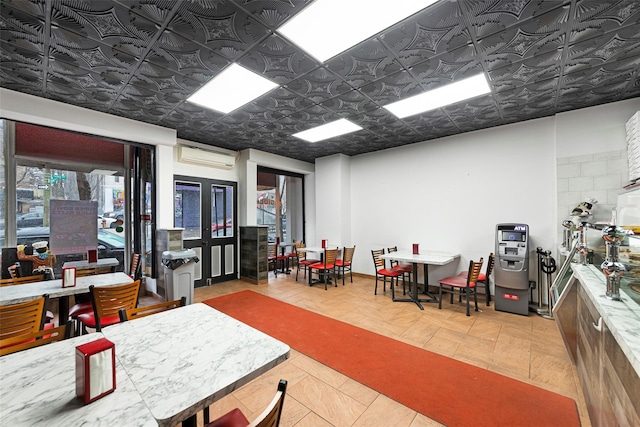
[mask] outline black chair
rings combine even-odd
[[[451,294],[451,298],[450,303],[453,304],[453,295],[464,295],[466,299],[466,315],[470,317],[470,295],[473,294],[475,307],[475,311],[478,311],[476,286],[479,274],[483,263],[482,257],[479,262],[470,261],[468,271],[466,276],[460,274],[442,279],[439,280],[439,309],[442,309],[442,301],[443,293],[447,293]]]

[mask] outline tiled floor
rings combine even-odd
[[[374,281],[372,277],[354,277],[353,283],[331,287],[326,292],[322,286],[309,287],[304,281],[295,282],[295,275],[280,274],[276,280],[270,272],[268,284],[256,285],[241,281],[232,281],[195,290],[195,302],[245,289],[249,289],[327,316],[332,317],[395,339],[529,383],[575,399],[578,404],[582,425],[586,427],[590,424],[574,366],[571,362],[554,321],[535,315],[523,316],[500,312],[484,305],[484,297],[480,297],[481,312],[472,312],[471,317],[466,317],[462,304],[449,305],[446,301],[441,311],[435,304],[426,304],[423,312],[414,303],[395,303],[391,301],[390,292],[373,294]],[[250,419],[258,415],[273,397],[279,378],[288,379],[289,385],[281,426],[285,427],[360,426],[386,426],[403,427],[436,426],[440,424],[329,368],[304,355],[292,350],[290,359],[210,407],[212,419],[235,407],[241,408]],[[496,416],[496,425],[501,424]],[[530,420],[533,427],[535,420]]]

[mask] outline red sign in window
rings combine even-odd
[[[503,294],[503,298],[505,299],[514,300],[519,300],[519,296],[518,295],[506,294],[507,293]]]

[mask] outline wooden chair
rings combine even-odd
[[[308,258],[308,252],[304,251],[297,251],[301,248],[305,248],[305,244],[301,243],[300,245],[296,247],[297,256],[298,262],[296,273],[296,282],[298,279],[298,274],[301,267],[304,269],[304,274],[303,278],[307,279],[306,278],[307,271],[309,266],[316,263],[321,261],[318,259],[314,259]]]
[[[127,309],[120,309],[119,312],[120,321],[123,322],[136,319],[161,312],[179,307],[184,307],[186,304],[186,297],[182,297],[180,300],[168,301],[151,305]]]
[[[0,340],[3,340],[15,337],[23,337],[29,334],[37,332],[43,329],[45,318],[45,308],[48,297],[45,295],[39,298],[24,302],[0,306]]]
[[[313,283],[312,278],[314,270],[317,270],[319,282],[324,282],[326,291],[330,275],[332,276],[336,287],[337,287],[336,270],[335,262],[337,258],[338,252],[338,248],[329,249],[325,247],[323,261],[318,262],[314,264],[308,265],[311,283],[311,286]]]
[[[82,330],[85,332],[87,327],[94,329],[98,332],[104,327],[120,322],[119,311],[122,309],[130,309],[136,307],[140,285],[140,279],[124,285],[110,286],[103,286],[97,287],[93,285],[89,287],[93,309],[90,313],[79,314],[78,319],[82,324]]]
[[[113,272],[111,267],[98,267],[96,268],[84,269],[80,269],[76,270],[76,277],[83,277],[101,274],[105,274]]]
[[[386,292],[386,278],[390,278],[390,286],[392,293],[392,299],[395,298],[395,294],[393,281],[403,274],[400,270],[388,269],[386,267],[385,260],[380,256],[384,254],[384,249],[380,249],[378,250],[373,250],[371,251],[373,259],[375,271],[376,271],[376,280],[375,284],[374,295],[377,295],[378,278],[383,278],[383,292]]]
[[[51,329],[42,330],[23,335],[13,337],[0,340],[0,356],[1,356],[44,345],[68,338],[73,330],[71,321],[69,321],[65,324]]]
[[[285,262],[286,258],[284,255],[278,254],[278,246],[275,244],[268,244],[268,265],[273,266],[274,275],[277,277],[278,265]]]
[[[403,286],[403,294],[406,294],[406,279],[409,279],[409,283],[411,280],[411,275],[413,271],[413,267],[412,264],[401,264],[396,260],[390,260],[390,265],[391,269],[399,271],[402,273],[401,276],[403,280],[402,284]],[[388,253],[397,252],[397,246],[392,247],[386,249]]]
[[[19,277],[15,277],[4,279],[0,279],[0,287],[5,286],[15,285],[35,282],[44,281],[45,275],[40,273],[39,275],[35,275]]]
[[[78,315],[94,312],[89,293],[83,293],[74,295],[76,303],[69,309],[68,314],[69,318],[73,320],[74,323],[75,335],[80,335],[80,323],[78,319]],[[112,273],[112,267],[100,267],[98,268],[84,269],[76,270],[76,277],[85,277],[94,275]]]
[[[490,290],[490,276],[493,270],[495,262],[495,258],[494,253],[490,253],[487,264],[486,268],[485,273],[480,273],[478,277],[477,282],[484,283],[485,287],[486,306],[490,306],[491,297]],[[460,273],[460,275],[466,278],[468,273],[469,272],[465,271]]]
[[[470,295],[473,294],[475,307],[475,311],[478,311],[476,285],[484,259],[482,257],[479,262],[470,261],[468,271],[466,277],[462,275],[458,275],[449,277],[439,280],[439,310],[442,306],[442,297],[443,293],[447,293],[451,294],[451,298],[450,303],[453,303],[453,294],[464,295],[466,299],[466,315],[470,317]]]
[[[335,263],[338,273],[342,275],[342,282],[344,287],[345,282],[344,277],[346,271],[350,272],[350,279],[351,283],[353,282],[352,275],[352,271],[351,266],[353,257],[355,250],[355,245],[352,247],[344,247],[343,250],[342,259],[337,259]]]
[[[215,420],[205,425],[205,427],[268,427],[279,427],[287,386],[287,381],[282,378],[279,382],[276,395],[264,411],[255,419],[251,423],[245,416],[240,409],[236,408]]]
[[[133,253],[131,258],[131,262],[128,275],[134,280],[136,280],[140,279],[141,267],[142,265],[140,261],[141,261],[141,255],[137,253]]]

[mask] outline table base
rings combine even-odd
[[[392,282],[392,302],[414,302],[421,310],[425,310],[421,303],[423,302],[428,303],[438,303],[439,301],[436,296],[428,291],[428,264],[423,264],[425,281],[424,286],[423,295],[427,295],[430,299],[421,299],[419,296],[417,278],[417,271],[418,273],[417,263],[413,263],[413,267],[411,289],[407,292],[410,298],[396,298]]]

